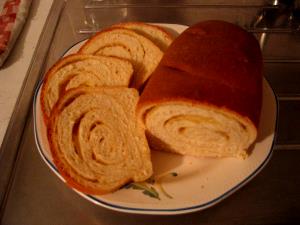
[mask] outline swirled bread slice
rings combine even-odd
[[[163,28],[156,25],[144,23],[142,22],[123,22],[125,23],[120,23],[113,26],[114,27],[121,27],[133,30],[133,31],[144,36],[150,40],[154,43],[164,52],[169,46],[172,43],[173,39],[172,35],[170,34],[165,30]]]
[[[135,112],[136,105],[139,97],[137,90],[128,88],[116,87],[105,87],[99,88],[83,87],[79,87],[66,92],[61,98],[54,108],[50,118],[48,133],[48,137],[54,162],[61,174],[70,186],[85,193],[92,194],[102,194],[114,191],[130,181],[139,182],[143,181],[150,177],[152,173],[152,165],[150,159],[150,152],[144,132],[141,125],[137,123]]]
[[[133,68],[130,62],[126,60],[114,57],[74,54],[63,58],[56,63],[46,74],[41,94],[41,99],[42,109],[46,122],[50,114],[51,110],[60,97],[65,91],[82,85],[95,87],[98,86],[128,86],[130,82],[133,72]]]
[[[129,60],[133,64],[134,70],[133,83],[129,86],[139,89],[143,84],[149,77],[155,69],[160,61],[162,57],[163,53],[155,44],[148,39],[141,35],[140,35],[133,31],[128,29],[115,27],[116,28],[111,28],[101,31],[91,38],[83,45],[79,51],[79,53],[84,54],[102,55],[111,56],[115,56]]]
[[[205,21],[189,28],[178,37],[167,50],[160,64],[147,83],[138,104],[138,113],[145,126],[150,146],[156,149],[169,151],[185,155],[223,157],[240,157],[245,158],[248,154],[248,148],[256,140],[262,101],[262,57],[259,45],[254,36],[237,26],[226,22],[216,21]]]

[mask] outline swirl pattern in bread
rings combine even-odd
[[[48,128],[48,137],[54,162],[61,174],[70,186],[85,193],[92,194],[102,194],[111,192],[118,189],[123,185],[130,181],[138,182],[143,181],[150,177],[152,173],[152,165],[150,159],[150,152],[143,129],[137,122],[135,113],[135,109],[138,99],[138,92],[134,89],[118,87],[106,87],[99,88],[83,87],[79,87],[66,92],[61,98],[52,111]]]
[[[131,87],[139,89],[143,84],[149,77],[155,69],[159,63],[162,57],[163,53],[153,42],[141,35],[129,29],[114,27],[99,32],[82,46],[78,53],[86,54],[101,55],[111,56],[115,56],[129,60],[133,64],[134,70],[134,74],[133,81]]]
[[[253,36],[237,26],[226,22],[216,21],[205,21],[189,28],[178,37],[167,50],[160,64],[149,80],[141,96],[138,106],[139,117],[145,126],[150,144],[155,149],[164,150],[186,155],[223,157],[228,156],[245,158],[248,154],[248,148],[256,140],[262,101],[262,58],[259,44]]]
[[[63,93],[68,90],[82,85],[94,87],[99,86],[128,86],[130,82],[133,72],[133,68],[130,62],[126,60],[114,57],[74,54],[63,58],[56,63],[46,74],[42,89],[41,100],[42,108],[45,119],[47,121],[51,111],[55,104]]]

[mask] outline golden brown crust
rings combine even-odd
[[[218,21],[206,21],[195,25],[189,28],[185,31],[174,41],[165,54],[158,67],[154,72],[148,82],[141,96],[137,110],[140,111],[149,105],[170,101],[187,101],[193,104],[210,104],[220,108],[235,112],[245,118],[249,118],[256,127],[258,127],[261,107],[262,95],[262,58],[259,46],[255,38],[242,29],[230,23]]]

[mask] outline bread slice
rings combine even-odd
[[[133,65],[134,69],[134,75],[132,84],[129,86],[139,89],[143,84],[149,77],[155,69],[163,56],[163,52],[152,42],[148,39],[141,35],[140,35],[133,31],[128,29],[115,27],[116,28],[111,28],[101,31],[91,38],[83,45],[79,51],[79,53],[84,54],[114,56],[126,59],[130,61]]]
[[[41,94],[41,99],[42,109],[46,122],[50,114],[51,110],[60,97],[65,91],[82,85],[95,87],[98,86],[128,86],[130,82],[133,72],[133,68],[130,62],[126,60],[114,57],[74,54],[63,58],[56,63],[46,74]]]
[[[163,28],[156,25],[144,23],[142,22],[123,22],[125,23],[120,23],[113,26],[114,27],[121,27],[133,30],[137,33],[142,35],[149,39],[159,47],[163,52],[167,49],[174,39],[171,34],[170,34],[164,29]]]
[[[258,130],[262,101],[262,56],[259,45],[255,37],[236,25],[221,21],[203,21],[185,30],[172,44],[165,53],[161,62],[147,83],[141,95],[137,110],[140,120],[144,123],[148,137],[149,143],[152,148],[168,151],[185,155],[219,157],[236,157],[245,158],[250,154],[249,147],[255,142]]]
[[[115,191],[129,181],[140,182],[149,178],[152,174],[152,166],[150,158],[150,152],[144,132],[141,125],[137,123],[135,112],[136,105],[139,97],[137,90],[123,87],[79,87],[67,91],[61,98],[54,108],[50,118],[50,122],[48,128],[48,137],[54,162],[60,173],[71,187],[88,194],[103,194]]]

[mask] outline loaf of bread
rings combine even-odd
[[[128,86],[133,74],[133,68],[130,62],[126,60],[114,57],[74,54],[63,58],[56,63],[46,74],[41,93],[41,104],[45,120],[47,121],[53,107],[63,93],[68,90],[82,85],[94,87],[99,86]]]
[[[113,26],[114,27],[120,27],[130,29],[134,31],[139,34],[143,35],[144,36],[150,40],[155,44],[164,52],[166,51],[166,50],[172,42],[173,41],[173,37],[167,31],[160,27],[156,25],[144,23],[142,22],[123,22],[125,23],[120,23]]]
[[[124,28],[114,27],[98,32],[95,36],[91,38],[83,45],[79,51],[79,53],[84,54],[101,55],[110,56],[114,56],[125,59],[129,60],[133,64],[134,70],[134,74],[132,84],[129,86],[139,89],[143,84],[149,77],[155,69],[160,61],[162,57],[163,53],[154,43],[145,37],[129,29]]]
[[[171,45],[166,52],[159,65],[149,80],[140,98],[137,109],[140,120],[144,123],[150,146],[155,149],[168,151],[185,155],[217,157],[247,157],[249,146],[256,140],[262,101],[262,57],[259,45],[255,37],[236,25],[219,21],[205,21],[192,26],[182,33]]]
[[[132,181],[137,182],[144,181],[152,175],[152,165],[150,159],[150,152],[144,132],[141,125],[136,121],[135,109],[139,96],[137,90],[123,87],[104,87],[100,88],[92,87],[79,87],[67,91],[59,100],[53,109],[50,119],[48,129],[48,137],[54,162],[60,173],[71,187],[88,194],[102,194],[111,192],[116,190],[128,182]]]

